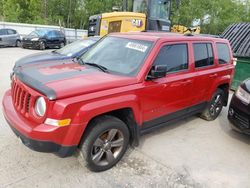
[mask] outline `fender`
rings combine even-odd
[[[232,76],[230,75],[226,75],[218,77],[217,78],[214,82],[210,89],[209,93],[207,97],[207,101],[210,101],[214,93],[219,86],[225,84],[229,84],[229,86],[231,82],[231,78]]]
[[[79,108],[77,112],[73,118],[73,121],[78,122],[79,122],[77,130],[77,134],[74,134],[73,142],[76,143],[80,143],[80,141],[82,137],[89,122],[94,118],[100,115],[117,110],[128,108],[132,109],[132,111],[135,121],[136,125],[141,125],[142,119],[141,111],[139,106],[138,97],[134,94],[126,94],[128,95],[113,96],[110,98],[100,98],[99,100],[89,101],[88,101]],[[70,134],[75,131],[72,130],[72,132],[70,130],[67,134],[72,135]],[[67,136],[64,137],[67,138]]]
[[[126,108],[131,108],[133,112],[137,124],[141,124],[142,119],[140,114],[140,109],[138,105],[138,98],[136,95],[132,94],[128,94],[128,95],[117,96],[115,97],[97,100],[93,101],[94,102],[89,102],[81,107],[78,112],[77,115],[81,118],[83,122],[88,122],[95,117],[102,114],[121,109]]]

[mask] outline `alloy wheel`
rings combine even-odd
[[[91,154],[91,158],[94,163],[99,166],[105,166],[110,164],[114,162],[120,154],[123,149],[124,145],[124,136],[122,132],[117,129],[111,129],[102,133],[98,137],[95,141],[92,148]]]

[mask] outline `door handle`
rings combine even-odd
[[[183,84],[191,84],[192,82],[192,80],[186,80],[181,83]]]
[[[209,78],[213,78],[218,76],[217,75],[216,73],[214,74],[209,75]]]
[[[183,83],[181,82],[177,82],[172,84],[171,83],[170,87],[177,87],[183,85]]]

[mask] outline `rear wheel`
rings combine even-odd
[[[15,47],[16,46],[17,47],[21,47],[21,42],[22,41],[18,40],[17,39]]]
[[[127,148],[129,141],[129,132],[126,124],[119,119],[115,117],[109,116],[103,116],[92,121],[91,125],[89,125],[92,129],[87,132],[87,136],[82,145],[81,150],[83,156],[87,163],[87,167],[92,171],[103,171],[111,168],[121,159],[125,152]]]
[[[63,43],[62,41],[59,46],[59,48],[63,48],[65,45],[64,41]]]
[[[225,96],[224,91],[218,88],[214,94],[211,100],[208,104],[206,108],[203,112],[200,117],[208,121],[210,121],[214,120],[218,117],[221,112],[223,107],[223,104]]]
[[[39,47],[40,50],[45,50],[46,47],[45,42],[41,41],[40,40]]]

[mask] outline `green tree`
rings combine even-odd
[[[203,0],[183,0],[178,11],[175,5],[174,8],[174,12],[172,20],[174,24],[179,24],[187,26],[191,26],[194,20],[199,20],[200,22],[201,30],[203,33],[218,34],[222,33],[225,28],[229,25],[233,23],[244,22],[250,22],[249,7],[250,3],[249,0],[244,3],[243,5],[243,1],[223,0],[209,0],[211,1]]]

